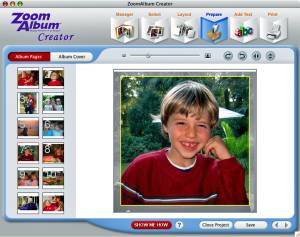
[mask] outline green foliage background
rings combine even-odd
[[[165,76],[146,76],[144,77],[140,76],[136,77],[132,76],[128,77],[123,76],[121,80],[121,143],[122,171],[124,171],[129,163],[136,157],[141,154],[163,148],[169,146],[169,141],[162,136],[160,123],[152,123],[151,114],[158,115],[160,110],[160,104],[167,91],[179,83],[188,80],[196,81],[205,85],[210,89],[217,99],[219,106],[238,112],[245,116],[241,118],[223,119],[213,132],[213,135],[218,135],[222,137],[233,155],[235,155],[245,169],[247,175],[249,166],[248,162],[249,142],[248,130],[249,92],[249,77],[228,76],[224,77],[216,76],[206,76],[202,77],[186,76],[171,77]]]

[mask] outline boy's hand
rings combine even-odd
[[[232,158],[232,156],[224,143],[221,137],[217,136],[210,138],[207,143],[204,147],[203,149],[205,153],[205,154],[209,155],[209,153],[213,153],[219,160],[223,160],[227,159]]]

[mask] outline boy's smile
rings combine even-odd
[[[203,148],[209,139],[211,130],[209,120],[209,116],[207,112],[203,112],[201,117],[189,112],[188,116],[179,113],[175,113],[170,116],[168,121],[167,126],[164,126],[165,131],[168,133],[171,145],[171,149],[169,150],[168,157],[176,164],[180,166],[188,166],[192,164],[194,160],[195,155]]]

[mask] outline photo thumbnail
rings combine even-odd
[[[18,134],[18,138],[38,138],[39,134],[39,119],[37,118],[18,118],[17,123]]]
[[[63,138],[64,136],[64,119],[62,118],[43,118],[43,138]]]
[[[38,163],[39,161],[39,144],[37,143],[18,143],[18,162],[19,164],[26,163]]]
[[[18,168],[18,188],[36,189],[39,185],[39,173],[38,168]]]
[[[43,93],[42,100],[43,113],[63,113],[64,111],[64,94],[62,93]]]
[[[18,88],[38,88],[39,86],[39,68],[18,68],[17,71],[17,82]]]
[[[64,163],[64,144],[62,143],[43,143],[43,163],[49,163],[47,164],[56,163]]]
[[[17,213],[20,214],[38,214],[39,212],[39,193],[18,193],[17,202]]]
[[[43,168],[43,188],[49,188],[56,189],[63,188],[64,186],[64,169],[62,168]]]
[[[38,93],[34,92],[20,92],[22,93],[18,93],[18,113],[21,114],[37,114],[38,112]]]
[[[47,213],[62,214],[64,213],[64,193],[43,193],[43,213]]]
[[[59,68],[54,68],[43,68],[43,87],[46,88],[63,88],[64,86],[64,68],[58,67]]]

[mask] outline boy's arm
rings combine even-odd
[[[244,185],[245,178],[244,171],[243,167],[239,164],[235,158],[232,158],[224,160],[218,161],[218,177],[219,175],[218,191],[219,195],[218,196],[217,204],[244,205],[250,204],[249,203],[247,196]]]
[[[122,176],[121,181],[121,204],[124,205],[129,205],[138,204],[137,200],[137,196],[135,192],[136,192],[138,183],[137,171],[136,169],[135,162],[132,162],[128,167]]]

